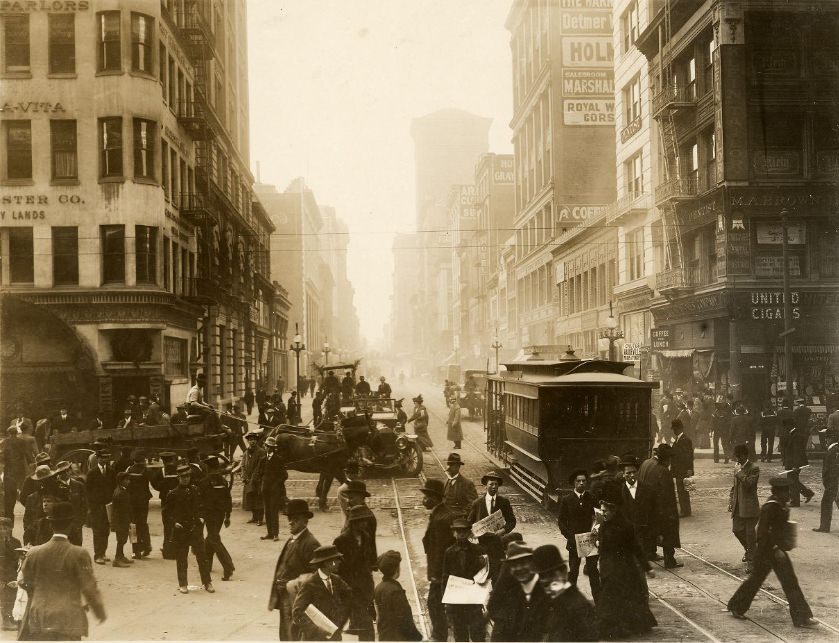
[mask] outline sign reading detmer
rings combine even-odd
[[[611,34],[613,29],[612,24],[612,16],[610,12],[598,11],[571,11],[563,12],[561,19],[561,32],[564,34]]]

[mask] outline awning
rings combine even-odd
[[[822,355],[830,355],[839,352],[839,345],[828,344],[812,345],[793,345],[792,350],[793,354]],[[782,355],[784,349],[783,345],[776,346],[777,353]]]
[[[659,353],[662,357],[669,358],[688,358],[692,357],[695,349],[663,349],[655,352]]]

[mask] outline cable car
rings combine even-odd
[[[546,506],[558,502],[560,490],[569,488],[568,477],[575,468],[591,468],[592,463],[611,455],[623,455],[630,452],[641,458],[650,456],[655,432],[652,414],[651,393],[659,383],[640,380],[622,373],[631,363],[577,358],[570,348],[559,360],[542,360],[536,354],[524,360],[504,364],[507,370],[487,377],[487,408],[485,423],[488,451],[509,463],[512,478],[527,493]]]

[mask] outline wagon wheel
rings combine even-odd
[[[423,458],[422,453],[418,445],[414,442],[410,442],[402,458],[401,463],[403,470],[408,477],[417,477],[423,468]]]
[[[93,450],[87,449],[76,449],[63,453],[57,461],[65,461],[79,464],[81,473],[86,475],[88,468],[89,457],[95,453]]]

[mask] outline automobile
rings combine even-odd
[[[464,385],[460,389],[459,396],[459,400],[461,408],[467,409],[469,419],[483,416],[486,397],[487,373],[485,370],[475,369],[467,369],[464,373]]]

